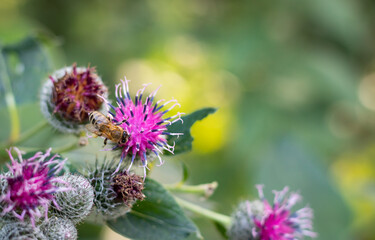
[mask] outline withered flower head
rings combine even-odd
[[[42,111],[45,116],[54,127],[63,132],[78,132],[83,123],[88,122],[88,113],[98,110],[101,108],[103,101],[100,96],[107,98],[107,88],[103,83],[101,79],[96,73],[94,68],[76,67],[76,63],[73,66],[64,68],[54,72],[44,84],[41,95],[41,105]]]
[[[129,173],[125,171],[125,172],[118,173],[113,177],[112,181],[112,185],[114,190],[117,194],[119,198],[123,200],[126,205],[131,206],[133,205],[136,200],[138,200],[142,201],[145,197],[145,196],[142,192],[144,188],[143,178],[133,173]]]

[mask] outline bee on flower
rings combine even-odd
[[[130,96],[128,81],[125,77],[120,84],[116,85],[116,106],[112,105],[107,99],[101,98],[106,102],[111,123],[121,129],[126,134],[121,134],[118,139],[120,139],[124,136],[125,141],[118,141],[111,150],[120,150],[120,162],[115,172],[119,171],[121,163],[126,159],[129,159],[127,171],[129,171],[136,160],[140,161],[144,170],[144,178],[146,175],[146,170],[148,163],[156,157],[160,160],[160,166],[163,162],[160,155],[163,154],[163,150],[167,151],[173,154],[174,150],[174,145],[169,145],[165,136],[172,135],[182,135],[182,133],[174,133],[168,132],[167,126],[172,124],[177,121],[182,121],[181,116],[183,113],[178,112],[175,116],[165,117],[166,113],[175,107],[181,105],[174,99],[169,101],[161,100],[155,102],[155,96],[159,88],[154,91],[143,100],[143,94],[147,84],[141,89],[137,91],[134,102]],[[168,109],[164,110],[163,108],[170,105]],[[97,128],[99,132],[101,131]]]

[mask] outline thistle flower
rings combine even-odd
[[[127,206],[131,207],[134,203],[137,199],[138,200],[142,201],[145,197],[145,196],[142,192],[144,187],[142,178],[134,173],[122,172],[123,173],[118,173],[113,176],[112,183],[113,188],[117,195]]]
[[[28,216],[33,226],[35,227],[35,221],[39,219],[42,215],[40,210],[44,210],[45,218],[47,218],[48,208],[51,202],[57,207],[58,207],[53,194],[56,192],[65,191],[69,189],[66,187],[57,187],[54,183],[60,183],[65,184],[64,182],[58,179],[55,175],[59,173],[63,167],[64,161],[60,161],[57,155],[50,157],[51,148],[47,150],[46,153],[38,152],[33,156],[27,159],[23,159],[21,151],[17,148],[13,148],[16,152],[18,156],[18,159],[14,159],[11,153],[12,148],[7,151],[11,160],[11,165],[7,165],[12,176],[6,177],[7,185],[7,189],[5,193],[1,195],[0,202],[4,202],[4,208],[1,214],[3,216],[8,213],[12,213],[17,218],[22,221],[24,220],[25,216]]]
[[[95,74],[95,68],[90,68],[78,67],[78,69],[75,64],[71,67],[68,67],[55,71],[44,84],[41,93],[41,111],[49,122],[57,129],[62,132],[77,133],[82,130],[82,124],[88,121],[88,112],[99,110],[103,102],[103,101],[98,95],[102,96],[106,99],[107,95],[107,90],[100,77]]]
[[[245,239],[249,240],[288,240],[293,239],[295,240],[302,239],[306,236],[314,238],[318,235],[312,231],[312,226],[313,210],[308,207],[303,208],[293,213],[291,209],[297,202],[301,201],[301,196],[296,193],[290,193],[287,197],[288,187],[286,187],[281,191],[274,191],[275,197],[272,206],[265,198],[263,192],[263,186],[257,185],[258,190],[261,203],[251,202],[247,202],[238,208],[234,215],[232,225],[228,232],[230,239],[235,240],[241,240]]]
[[[97,223],[101,223],[102,221],[114,219],[123,215],[130,211],[130,207],[125,204],[118,196],[112,185],[113,181],[112,179],[114,170],[114,161],[105,161],[100,166],[96,161],[95,168],[88,172],[88,178],[90,182],[94,189],[94,198],[93,202],[95,207],[92,212],[91,219]]]
[[[165,118],[165,114],[179,104],[173,99],[162,104],[164,100],[160,100],[154,103],[154,98],[158,90],[158,88],[148,96],[144,102],[142,102],[143,93],[147,85],[137,91],[134,101],[130,98],[128,80],[125,79],[121,84],[116,85],[116,91],[117,107],[113,106],[109,102],[105,100],[108,106],[108,111],[112,116],[112,121],[124,129],[130,136],[127,142],[115,146],[114,149],[121,148],[121,160],[115,172],[117,172],[123,160],[128,156],[131,160],[127,171],[129,171],[135,159],[140,160],[144,169],[144,176],[146,176],[146,170],[148,162],[152,156],[159,158],[160,164],[163,163],[160,155],[163,149],[172,153],[175,147],[168,144],[165,135],[182,135],[182,133],[171,133],[167,131],[167,126],[181,119],[182,112],[171,117]],[[169,104],[173,105],[166,110],[161,111],[162,108]],[[109,111],[110,107],[113,112]]]
[[[48,239],[55,240],[76,240],[77,238],[77,230],[75,227],[74,223],[70,220],[66,218],[61,218],[56,216],[52,216],[49,220],[49,221],[43,223],[40,228]]]
[[[65,192],[55,192],[55,200],[60,208],[52,205],[55,215],[64,217],[68,218],[76,224],[84,219],[90,212],[93,206],[94,192],[93,188],[88,180],[84,177],[79,175],[66,174],[58,178],[62,181],[60,182],[65,182],[69,184],[70,190]],[[55,184],[62,187],[61,183]]]
[[[23,222],[9,222],[2,227],[0,231],[0,240],[47,240],[47,239],[38,227],[33,227],[28,224],[29,223]]]

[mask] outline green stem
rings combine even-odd
[[[77,143],[79,142],[73,142],[72,144],[68,144],[59,148],[54,148],[53,152],[60,153],[70,152],[71,151],[79,148],[81,146]]]
[[[10,144],[15,145],[16,145],[28,139],[37,133],[42,129],[47,126],[48,126],[48,122],[44,120],[42,121],[36,125],[32,128],[22,134],[21,135],[17,140]]]
[[[207,198],[213,194],[218,185],[218,184],[215,180],[214,182],[205,184],[195,185],[185,185],[178,183],[180,184],[168,185],[164,185],[165,188],[171,191],[176,192],[189,193],[198,194],[202,194],[206,196]]]
[[[174,198],[180,206],[190,211],[205,217],[219,223],[223,225],[228,229],[231,223],[231,219],[229,216],[218,213],[201,207],[190,202],[184,200],[175,196]]]
[[[9,142],[12,142],[18,139],[20,132],[20,122],[15,99],[14,95],[12,91],[11,82],[8,74],[6,69],[7,69],[4,58],[2,54],[0,54],[0,81],[4,83],[3,84],[5,95],[5,101],[7,106],[11,124],[10,134],[9,138]],[[1,51],[1,47],[0,45],[0,49]]]

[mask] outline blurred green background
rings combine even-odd
[[[175,1],[151,0],[146,1],[94,0],[89,1],[47,0],[1,0],[0,5],[0,40],[2,44],[14,43],[29,35],[37,35],[43,39],[55,69],[72,64],[95,66],[113,95],[115,85],[125,74],[130,81],[133,92],[144,83],[153,82],[151,89],[162,83],[158,98],[177,98],[186,114],[201,107],[211,106],[219,108],[218,112],[193,127],[194,152],[168,159],[166,165],[155,170],[154,178],[165,182],[178,181],[180,170],[179,160],[184,161],[190,170],[189,184],[219,181],[219,187],[209,201],[192,200],[229,215],[239,201],[258,196],[253,184],[264,183],[266,192],[288,185],[293,190],[299,190],[304,197],[304,204],[309,204],[315,211],[315,229],[319,234],[318,239],[353,239],[366,240],[375,239],[375,91],[375,2],[368,0],[341,0],[215,1],[211,0]],[[193,216],[206,239],[222,239],[211,222]],[[92,239],[87,227],[81,231],[81,239]],[[110,240],[106,231],[101,236]],[[171,177],[165,177],[165,172],[171,172]]]

